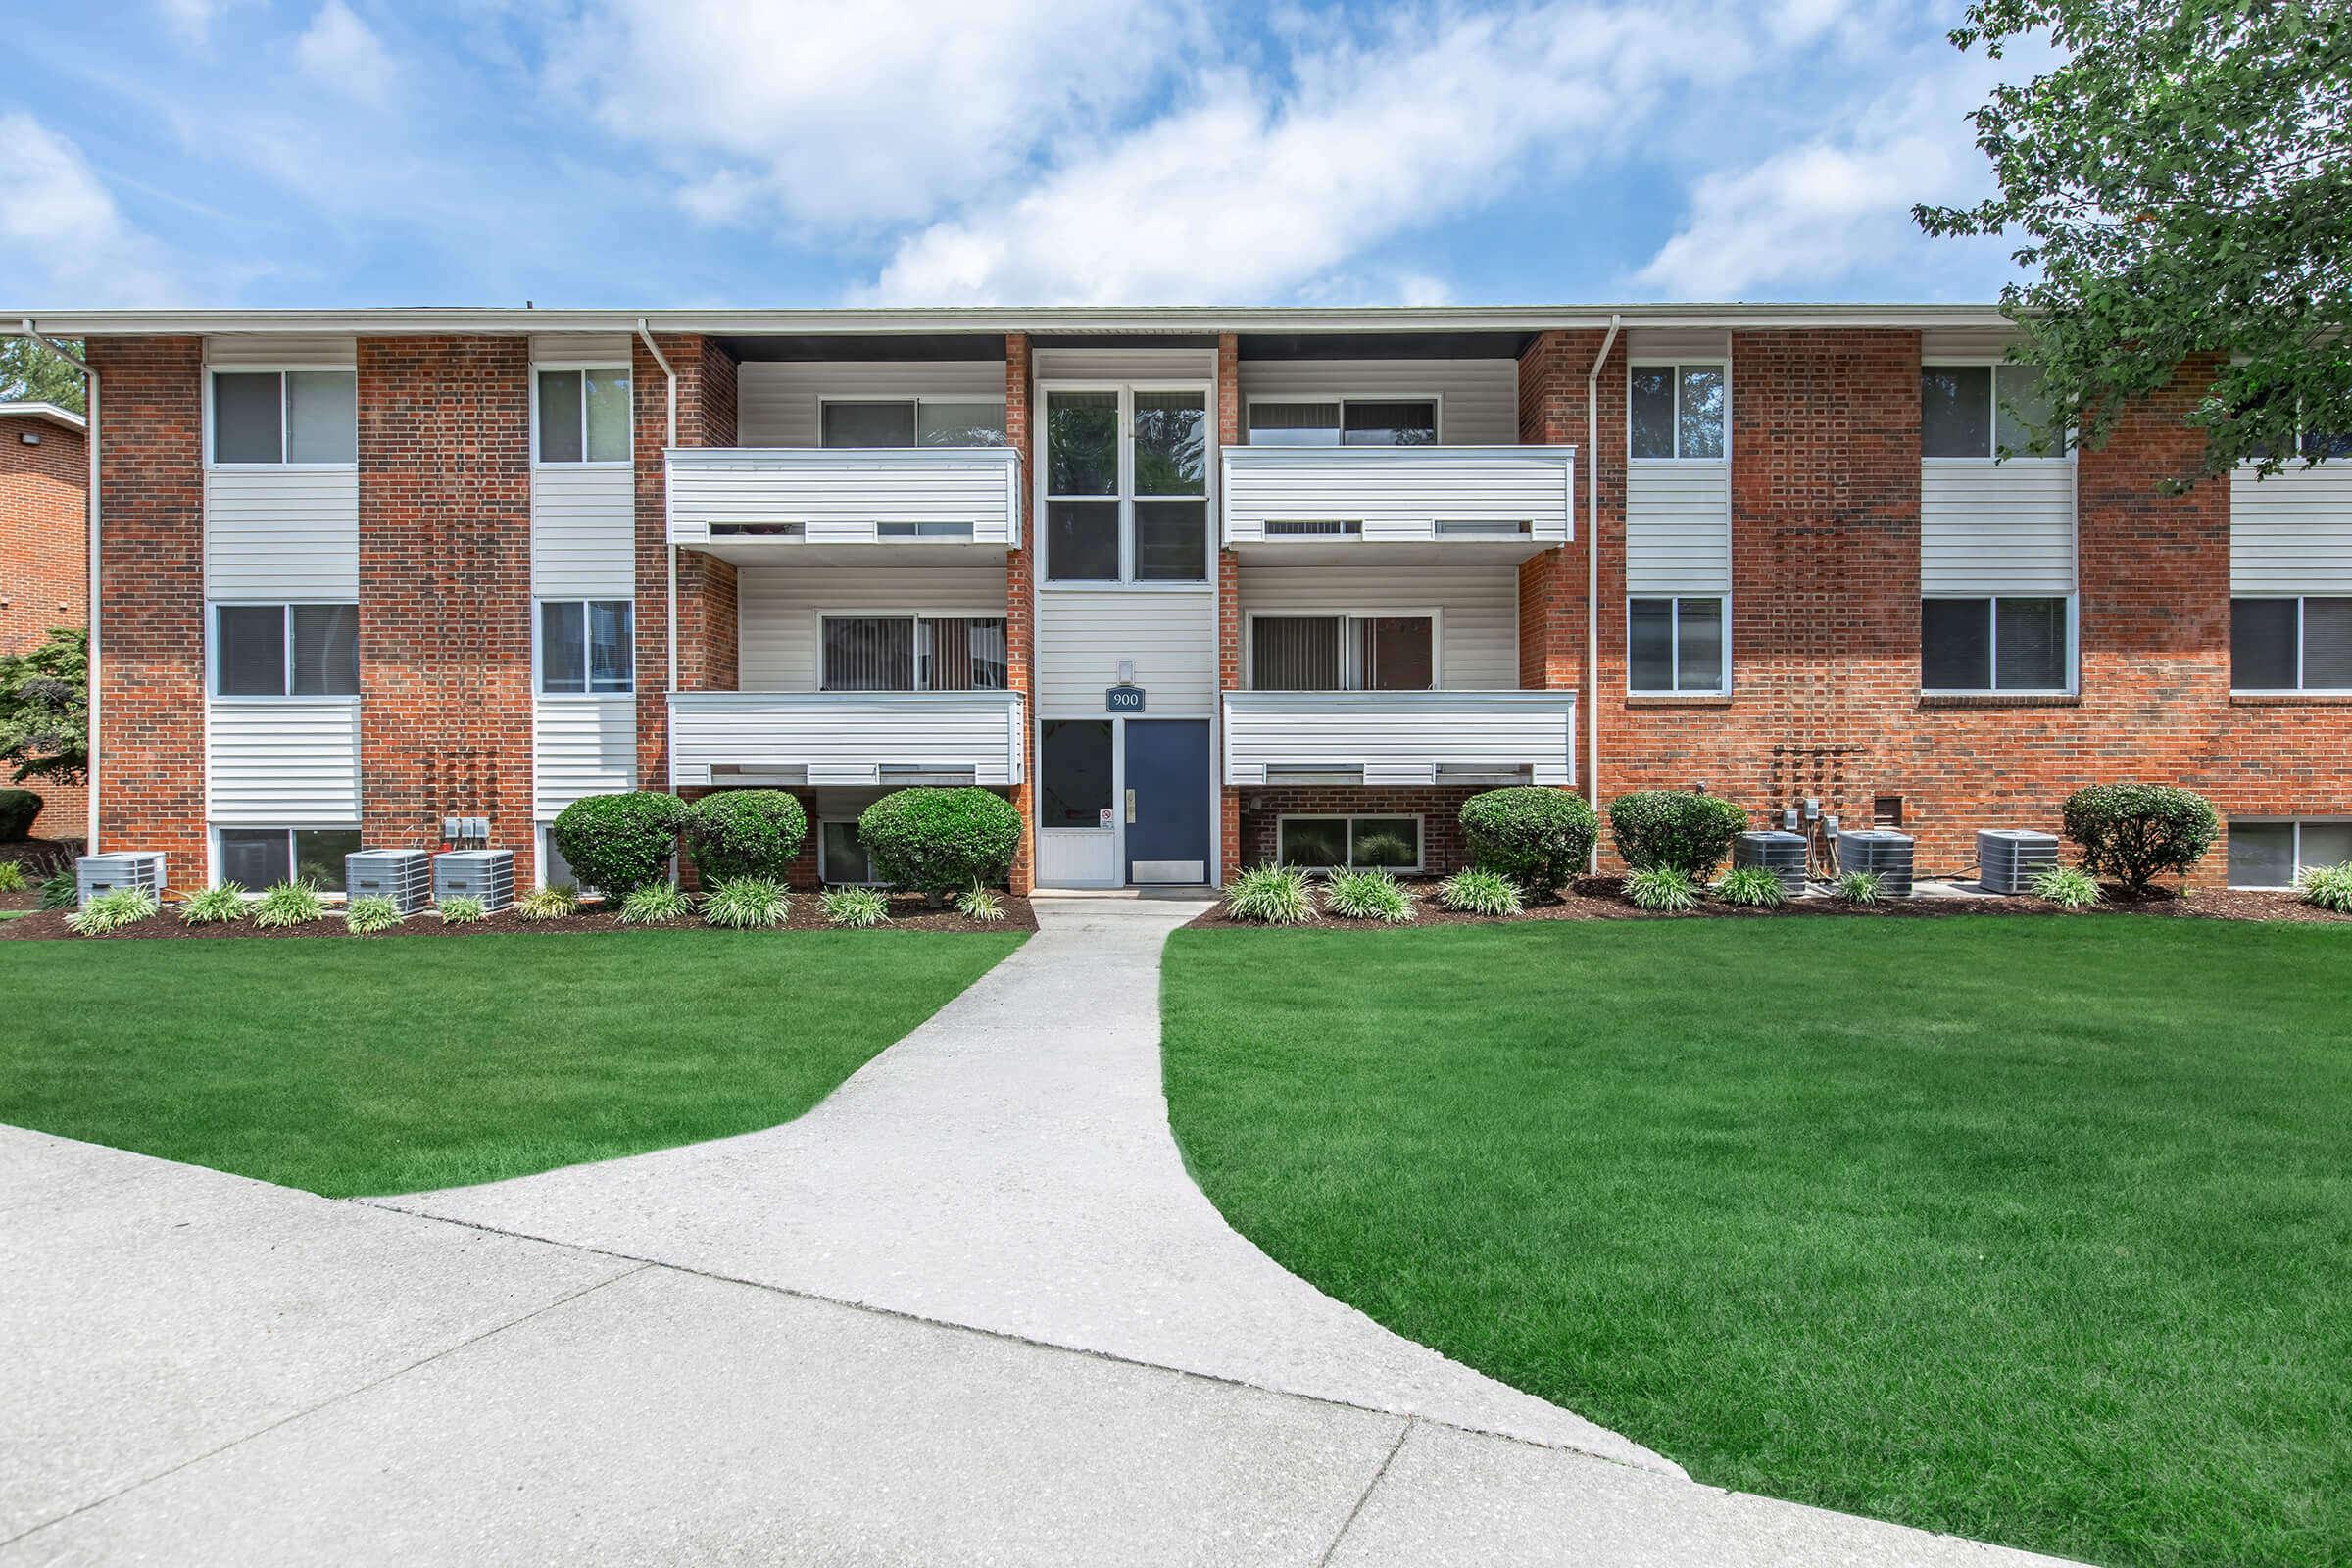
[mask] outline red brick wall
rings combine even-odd
[[[1449,874],[1468,863],[1457,815],[1462,803],[1484,787],[1401,789],[1355,787],[1244,787],[1224,792],[1234,812],[1238,842],[1236,868],[1274,862],[1277,855],[1279,818],[1286,814],[1422,815],[1423,868],[1430,874]]]
[[[0,419],[0,654],[23,653],[42,644],[53,628],[80,628],[87,622],[87,449],[84,434],[36,417]],[[43,797],[43,808],[29,830],[36,837],[81,839],[87,832],[85,787],[35,778],[18,786],[0,772],[0,788],[29,788]],[[25,445],[23,434],[37,435],[38,445]]]
[[[1006,442],[1021,455],[1024,479],[1017,504],[1022,514],[1021,548],[1007,554],[1006,633],[1009,688],[1022,695],[1025,725],[1023,782],[1008,793],[1023,824],[1009,881],[1010,891],[1024,896],[1033,889],[1035,877],[1035,794],[1037,714],[1035,693],[1035,520],[1029,514],[1036,456],[1031,406],[1031,351],[1026,334],[1010,333],[1005,341]]]
[[[173,887],[202,886],[208,869],[205,815],[201,406],[202,346],[196,337],[91,339],[86,355],[101,376],[102,603],[99,753],[101,822],[96,850],[163,851]]]
[[[669,381],[640,336],[631,340],[636,495],[636,577],[635,628],[639,788],[653,790],[670,789],[667,730],[669,568],[665,500],[664,451],[668,443]],[[679,558],[679,685],[722,689],[734,688],[733,571],[688,551]],[[736,425],[736,365],[722,347],[697,335],[656,334],[676,379],[678,446],[733,445]]]
[[[1624,473],[1622,439],[1613,458],[1607,451],[1607,418],[1603,418],[1602,452],[1588,452],[1587,378],[1605,336],[1604,332],[1542,332],[1522,355],[1519,368],[1520,441],[1524,444],[1572,445],[1578,449],[1571,544],[1531,557],[1519,569],[1520,685],[1527,690],[1581,688],[1586,648],[1587,487],[1600,484],[1604,516],[1622,514]],[[1621,347],[1613,353],[1598,387],[1602,408],[1623,407],[1624,361]]]
[[[536,881],[532,802],[528,414],[528,346],[524,338],[456,337],[363,338],[358,342],[359,589],[363,828],[370,847],[435,846],[446,815],[487,815],[493,847],[514,850],[518,887]]]

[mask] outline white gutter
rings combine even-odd
[[[84,375],[86,387],[86,441],[88,475],[85,509],[87,531],[87,585],[86,796],[85,854],[99,853],[100,777],[98,768],[101,713],[100,675],[101,645],[100,641],[101,502],[99,450],[100,375],[83,359],[38,331],[31,317],[22,322],[22,335],[43,346],[74,366]]]
[[[668,538],[666,450],[677,446],[677,378],[674,370],[654,338],[648,318],[640,317],[635,325],[638,334],[665,376],[667,405],[665,455],[663,482],[663,541],[667,574],[665,598],[666,631],[665,670],[667,691],[674,695],[678,690],[677,665],[677,546]],[[674,763],[666,743],[663,749],[665,763],[664,788],[674,787]]]
[[[1586,485],[1588,501],[1588,643],[1585,662],[1588,689],[1586,768],[1588,779],[1589,804],[1596,818],[1600,809],[1598,724],[1598,620],[1600,613],[1598,590],[1599,521],[1597,475],[1598,435],[1597,381],[1620,331],[1622,317],[1612,314],[1606,334],[1588,375],[1588,429]],[[1590,868],[1597,872],[1598,839],[1597,831]]]

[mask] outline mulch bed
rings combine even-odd
[[[1993,915],[2072,917],[2114,915],[2352,924],[2352,916],[2310,906],[2292,893],[2202,888],[2182,895],[2159,889],[2144,899],[2126,899],[2114,885],[2105,889],[2108,903],[2092,910],[2067,911],[2038,899],[2012,897],[1917,898],[1857,906],[1829,897],[1811,897],[1772,908],[1732,906],[1708,897],[1685,915],[1658,914],[1637,908],[1623,898],[1621,878],[1584,878],[1547,900],[1533,902],[1516,916],[1483,916],[1449,910],[1437,904],[1435,878],[1399,879],[1417,906],[1413,926],[1524,923],[1533,920],[1644,920],[1699,918],[1761,919],[1817,916],[1852,916],[1919,919]],[[1187,924],[1189,928],[1267,928],[1258,922],[1233,919],[1218,905]],[[1323,912],[1304,929],[1397,929],[1379,922],[1342,918]]]
[[[61,869],[71,869],[81,848],[80,840],[29,839],[0,842],[0,862],[15,862],[23,865],[28,886],[22,892],[0,894],[0,911],[32,910],[38,907],[37,884]]]
[[[525,922],[511,907],[470,924],[445,924],[430,912],[413,916],[388,932],[354,937],[336,917],[293,927],[260,929],[247,920],[193,926],[181,922],[168,906],[159,915],[96,938],[77,938],[65,924],[65,911],[46,911],[0,922],[0,940],[62,938],[74,940],[158,939],[284,939],[387,940],[412,937],[458,938],[479,933],[571,934],[655,929],[705,931],[714,936],[756,936],[761,934],[720,931],[692,918],[667,927],[624,927],[596,905],[568,918]],[[920,894],[897,894],[890,896],[891,921],[883,930],[969,932],[1032,932],[1039,928],[1028,899],[1001,894],[1006,919],[996,923],[974,922],[951,908],[930,909]],[[829,930],[814,893],[793,893],[785,930]]]

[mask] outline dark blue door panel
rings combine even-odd
[[[1127,877],[1130,882],[1205,882],[1210,841],[1210,726],[1206,720],[1125,720],[1125,786],[1134,805],[1126,831]]]

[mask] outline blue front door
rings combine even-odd
[[[1123,725],[1127,876],[1129,882],[1198,884],[1207,881],[1210,841],[1210,726],[1206,720],[1127,719]]]

